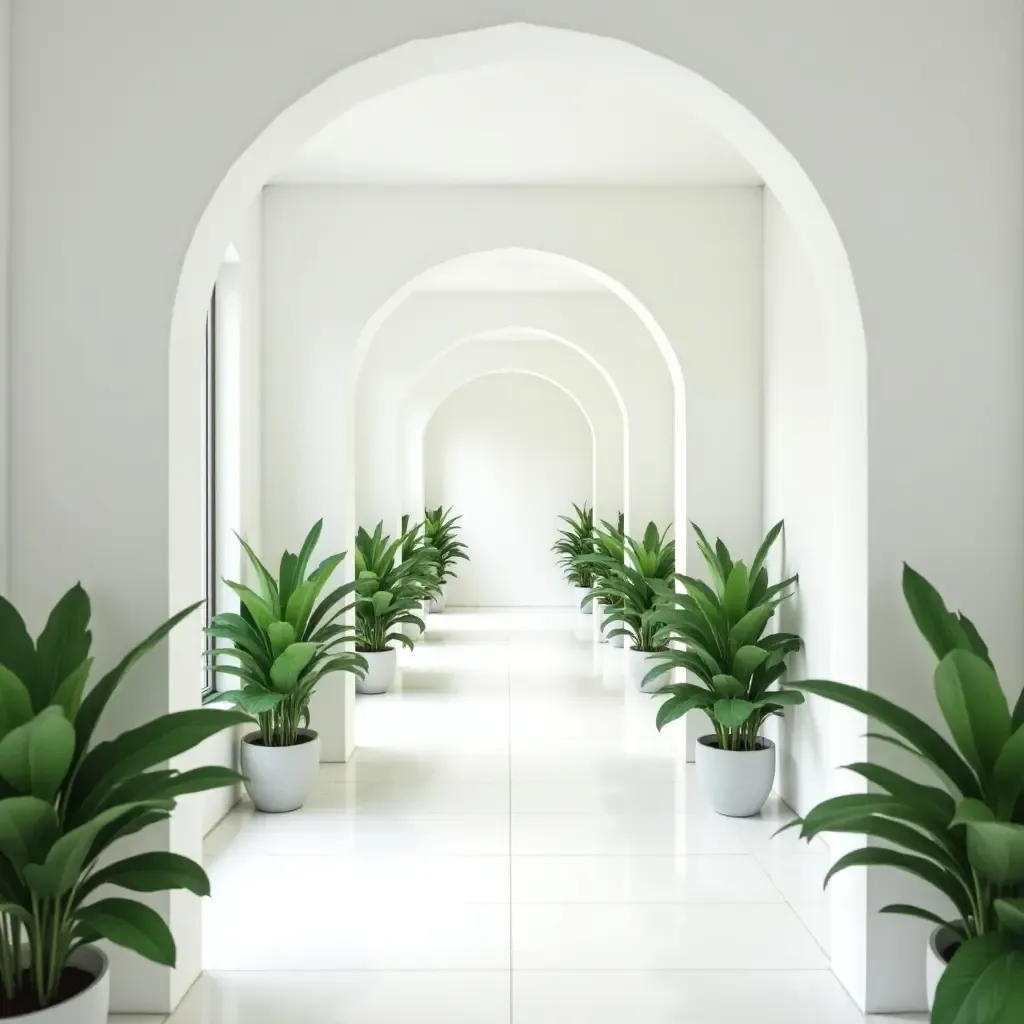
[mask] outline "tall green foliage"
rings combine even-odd
[[[780,713],[784,707],[804,702],[801,692],[771,688],[785,672],[785,657],[801,648],[801,639],[795,634],[783,632],[763,636],[777,606],[791,595],[796,576],[770,586],[765,560],[784,526],[781,520],[767,535],[749,567],[742,561],[734,562],[726,545],[719,538],[713,548],[699,527],[691,523],[714,585],[683,575],[676,576],[685,589],[680,593],[673,592],[653,616],[660,623],[656,642],[684,644],[683,649],[665,650],[654,655],[661,662],[646,675],[651,681],[677,668],[688,669],[698,681],[669,685],[659,691],[670,695],[657,712],[658,730],[695,708],[705,712],[711,719],[720,749],[750,751],[757,747],[760,730],[769,716]]]
[[[927,785],[877,763],[856,763],[844,766],[876,787],[873,792],[844,795],[824,801],[792,824],[807,840],[826,832],[856,833],[868,837],[873,843],[840,857],[826,875],[826,884],[836,873],[855,866],[884,866],[917,876],[950,900],[958,920],[952,923],[919,906],[900,904],[883,907],[883,912],[907,915],[949,926],[964,941],[939,983],[932,1024],[1003,1024],[1018,1019],[1024,1002],[1024,688],[1011,709],[984,642],[973,623],[963,614],[950,612],[935,587],[908,566],[904,566],[902,591],[919,630],[939,660],[934,673],[934,693],[952,742],[917,716],[874,692],[834,681],[791,682],[793,688],[829,699],[867,716],[888,730],[875,738],[909,753],[932,770],[940,785]]]
[[[247,720],[243,714],[197,709],[163,715],[101,743],[94,742],[95,731],[110,700],[136,664],[199,606],[188,607],[155,630],[85,692],[92,666],[89,597],[77,584],[59,600],[36,642],[13,604],[0,597],[0,982],[0,1017],[9,1006],[51,1005],[70,956],[80,946],[104,937],[160,964],[175,965],[175,943],[165,921],[147,905],[119,896],[96,898],[97,889],[108,884],[139,893],[183,888],[200,895],[209,894],[209,881],[199,864],[176,854],[154,851],[117,860],[110,857],[115,842],[168,818],[182,795],[234,784],[242,779],[235,771],[209,766],[183,772],[157,766],[190,750],[210,736]]]
[[[340,671],[361,674],[367,669],[366,660],[343,646],[356,640],[354,628],[338,621],[355,603],[343,604],[345,598],[355,592],[355,583],[342,584],[317,602],[329,578],[344,559],[345,553],[331,555],[306,574],[322,530],[322,519],[312,527],[297,555],[285,550],[276,580],[244,540],[239,539],[259,581],[260,594],[239,582],[225,581],[240,598],[240,612],[216,614],[205,632],[212,637],[228,641],[230,646],[216,647],[206,655],[216,666],[217,674],[239,677],[244,685],[239,689],[217,693],[216,700],[239,707],[258,721],[264,746],[289,746],[297,743],[299,726],[309,722],[309,702],[317,684],[327,674]]]
[[[558,564],[567,582],[574,587],[592,587],[595,583],[593,566],[582,560],[595,554],[596,533],[594,522],[594,511],[585,504],[580,506],[573,503],[573,516],[562,515],[558,517],[566,523],[566,528],[559,530],[557,538],[551,550],[558,555]]]
[[[642,539],[623,536],[621,544],[608,543],[602,530],[597,533],[597,547],[604,549],[600,553],[580,558],[580,563],[590,567],[594,573],[596,586],[584,600],[584,604],[598,599],[607,609],[603,625],[618,624],[607,634],[609,638],[620,635],[627,637],[632,647],[637,651],[651,652],[663,649],[664,644],[657,635],[661,627],[656,613],[671,593],[670,581],[675,567],[675,546],[673,541],[667,540],[668,528],[662,533],[654,522],[649,522]]]
[[[439,583],[442,587],[452,578],[457,578],[454,568],[458,561],[468,561],[469,555],[465,544],[459,540],[461,515],[452,515],[453,509],[439,506],[433,509],[425,508],[424,533],[426,545],[436,553],[439,573]]]
[[[432,554],[422,547],[408,551],[407,557],[399,561],[398,556],[406,547],[406,534],[394,540],[383,533],[383,523],[378,523],[372,534],[360,526],[356,539],[356,629],[358,648],[363,651],[376,652],[386,651],[392,642],[401,643],[411,648],[414,642],[397,628],[406,622],[424,628],[423,620],[418,614],[422,601],[435,590],[438,578]]]

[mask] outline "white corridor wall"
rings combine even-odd
[[[427,425],[423,439],[426,501],[430,504],[453,503],[463,516],[463,539],[471,553],[471,562],[460,564],[448,590],[448,603],[457,606],[566,606],[570,595],[550,551],[557,516],[573,501],[588,500],[593,476],[594,436],[579,404],[551,381],[529,373],[490,373],[465,384],[442,402]]]

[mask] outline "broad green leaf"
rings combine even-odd
[[[906,740],[939,770],[946,775],[964,796],[981,796],[981,791],[974,774],[945,738],[921,719],[876,693],[846,684],[819,680],[802,680],[787,683],[788,687],[817,695],[836,702],[877,720]]]
[[[81,762],[68,802],[68,823],[75,825],[80,824],[104,802],[110,791],[115,785],[148,769],[178,756],[219,732],[240,725],[250,724],[250,717],[240,712],[207,708],[176,712],[158,717],[92,749]]]
[[[279,705],[283,700],[287,699],[287,694],[282,692],[233,690],[219,692],[209,703],[225,703],[241,708],[247,713],[254,716],[268,712]]]
[[[77,738],[76,757],[80,759],[88,748],[97,723],[111,697],[129,670],[162,640],[179,623],[195,612],[204,603],[200,601],[179,612],[160,626],[132,650],[85,695],[75,723]]]
[[[110,884],[136,892],[153,892],[177,889],[183,889],[200,896],[208,896],[210,892],[210,883],[207,875],[201,866],[191,859],[174,853],[161,851],[139,854],[113,863],[93,873],[79,890],[80,897],[87,896],[105,884]]]
[[[29,721],[33,714],[31,698],[25,684],[6,666],[0,664],[0,737]]]
[[[710,702],[706,694],[702,693],[688,697],[673,697],[666,701],[660,706],[656,719],[656,727],[660,731],[668,724],[682,717],[692,709],[709,704]]]
[[[981,800],[972,798],[959,801],[956,806],[951,825],[965,825],[969,823],[995,821],[995,815],[991,808]]]
[[[1024,1003],[1024,951],[1014,947],[1009,937],[997,932],[970,939],[959,948],[940,978],[931,1017],[932,1024],[1020,1024],[1020,1008]]]
[[[297,636],[295,627],[288,621],[277,621],[272,623],[267,631],[271,644],[272,654],[275,659],[292,644],[296,642]]]
[[[1017,728],[1004,745],[997,758],[991,775],[993,788],[1004,814],[1008,817],[1024,788],[1024,725]]]
[[[271,624],[278,619],[275,609],[260,596],[246,586],[229,580],[225,580],[226,585],[237,594],[259,629],[267,633]]]
[[[0,776],[22,794],[35,796],[46,801],[52,801],[65,778],[74,756],[75,748],[75,731],[60,707],[52,706],[43,710],[34,718],[10,732],[0,740]]]
[[[718,674],[713,677],[712,683],[715,691],[718,696],[727,698],[738,697],[744,695],[746,691],[744,685],[737,679],[733,676],[728,674]]]
[[[845,765],[844,768],[861,776],[882,788],[905,804],[917,807],[931,818],[938,827],[948,828],[956,811],[956,801],[944,789],[919,783],[906,778],[895,771],[879,764],[858,762]]]
[[[904,562],[902,585],[905,599],[919,630],[940,660],[954,649],[971,650],[971,644],[960,622],[947,608],[940,594],[927,580]]]
[[[168,927],[155,911],[133,900],[117,898],[109,898],[81,908],[77,913],[78,920],[103,938],[134,951],[145,958],[165,966],[175,967],[176,951],[174,940]]]
[[[769,651],[758,646],[752,645],[745,645],[738,649],[733,659],[732,674],[746,685],[752,674],[768,657]]]
[[[760,572],[771,549],[784,527],[784,521],[782,519],[774,525],[765,537],[760,546],[751,565],[749,574],[751,579],[756,579]]]
[[[319,645],[309,642],[293,644],[277,657],[271,667],[270,674],[271,681],[277,691],[283,693],[291,692],[295,687],[302,672],[313,658]]]
[[[40,707],[50,703],[57,687],[88,658],[92,638],[88,628],[91,611],[89,598],[80,584],[75,584],[55,605],[37,642],[36,667]]]
[[[36,653],[33,641],[19,612],[9,601],[0,596],[0,662],[31,690],[36,678]]]
[[[77,884],[93,848],[93,843],[100,831],[109,825],[114,825],[136,810],[149,808],[142,804],[130,805],[119,805],[98,813],[87,822],[67,832],[54,842],[42,863],[27,864],[24,869],[26,881],[36,894],[45,898],[52,898],[64,895]]]
[[[958,621],[966,636],[971,650],[989,664],[992,664],[987,645],[983,639],[972,621],[965,615],[962,612],[957,614]]]
[[[336,568],[345,557],[343,552],[324,560],[307,580],[299,584],[289,599],[286,611],[286,619],[295,626],[297,636],[304,636],[317,597]]]
[[[749,581],[747,568],[741,560],[734,565],[727,579],[723,603],[724,609],[730,623],[738,623],[746,613],[749,588]]]
[[[1006,886],[1024,884],[1024,825],[997,821],[969,821],[966,825],[968,840],[968,853],[971,863],[980,874],[995,885]]]
[[[798,691],[788,690],[769,690],[755,702],[755,705],[772,704],[781,707],[786,707],[797,706],[804,703],[804,695]]]
[[[891,904],[880,908],[880,913],[896,914],[921,919],[939,927],[950,928],[950,923],[937,914],[923,908],[904,904]]]
[[[721,699],[714,702],[714,718],[722,726],[729,729],[736,728],[744,724],[754,711],[754,705],[749,701],[741,699]]]
[[[983,778],[989,774],[1011,733],[1011,717],[1005,695],[992,667],[970,651],[955,648],[944,656],[935,670],[935,690],[942,713],[963,756]]]
[[[259,578],[263,599],[274,614],[275,619],[280,616],[280,599],[277,586],[271,573],[256,555],[252,548],[236,531],[235,535]]]
[[[322,532],[323,519],[319,519],[311,528],[305,539],[298,555],[296,573],[297,582],[305,579],[310,558],[318,543]]]
[[[147,771],[124,781],[113,790],[105,806],[157,800],[163,801],[174,800],[185,795],[233,785],[243,781],[244,777],[232,769],[223,766],[211,765],[180,772],[172,769]]]
[[[69,722],[74,723],[81,705],[85,688],[94,660],[89,656],[59,684],[52,698],[53,704],[62,708]]]
[[[0,800],[0,850],[19,870],[30,862],[43,858],[58,836],[59,827],[55,809],[51,802],[32,796],[23,796]]]
[[[729,639],[732,646],[737,649],[753,644],[758,638],[773,615],[775,610],[775,603],[767,603],[751,609],[736,622],[729,631]]]
[[[1020,937],[1024,937],[1024,899],[1018,898],[1001,898],[994,901],[995,910],[1001,924],[1009,931]]]

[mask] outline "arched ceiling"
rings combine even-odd
[[[690,110],[684,97],[659,87],[614,62],[534,58],[484,66],[471,70],[433,75],[382,94],[351,109],[308,142],[274,181],[433,185],[665,186],[680,185],[758,185],[762,180],[752,166]]]

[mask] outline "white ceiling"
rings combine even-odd
[[[427,77],[356,106],[311,140],[273,181],[280,182],[467,185],[647,186],[662,185],[757,185],[762,181],[754,169],[716,134],[690,113],[680,99],[610,65],[570,64],[539,60],[487,66],[476,70]]]
[[[603,285],[584,271],[566,263],[518,250],[500,250],[476,254],[442,266],[431,271],[417,283],[417,290],[433,291],[594,291],[603,289]]]

